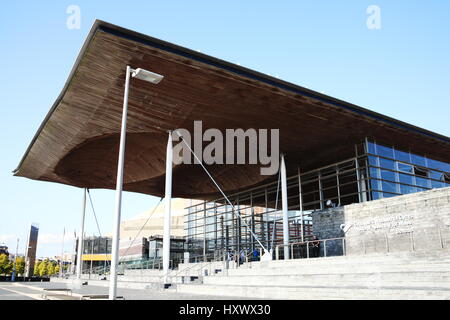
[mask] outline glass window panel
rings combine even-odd
[[[382,190],[388,192],[396,193],[397,191],[397,185],[394,183],[390,182],[382,181]]]
[[[429,186],[429,182],[428,182],[429,180],[424,178],[416,177],[416,185],[421,187],[428,188]]]
[[[377,144],[377,154],[384,157],[390,158],[394,158],[393,153],[393,149],[389,147],[382,146]]]
[[[435,160],[431,159],[427,159],[428,161],[428,166],[431,168],[443,171],[445,171],[449,172],[450,169],[448,168],[449,166],[448,164]]]
[[[446,185],[442,182],[438,182],[438,181],[431,180],[431,187],[434,188],[441,188],[445,186]]]
[[[369,156],[368,159],[369,157],[369,164],[372,166],[379,166],[378,161],[378,157]]]
[[[370,167],[370,176],[373,178],[380,178],[380,169],[376,168]]]
[[[432,179],[443,181],[443,175],[444,175],[443,173],[431,170],[430,169],[429,176]]]
[[[398,150],[394,150],[395,158],[397,160],[407,162],[411,162],[410,158],[410,154],[409,153]]]
[[[380,163],[380,167],[389,169],[396,170],[395,166],[395,162],[394,161],[382,158],[379,159]]]
[[[381,170],[381,178],[385,180],[394,181],[395,183],[396,179],[395,180],[396,173],[391,171],[385,170]]]
[[[405,174],[399,173],[399,179],[400,183],[408,184],[412,185],[414,184],[413,181],[413,176]]]
[[[413,166],[399,162],[397,162],[398,170],[403,172],[412,173],[410,174],[414,173],[413,168]]]
[[[388,198],[396,196],[396,194],[392,194],[384,192],[383,193],[383,198]]]
[[[417,187],[413,187],[405,185],[400,185],[400,191],[402,194],[406,194],[413,193],[417,191],[416,188]]]
[[[425,158],[422,156],[417,155],[413,154],[411,154],[411,163],[422,166],[426,166]]]
[[[382,197],[382,193],[380,192],[372,192],[372,199],[374,200],[381,199]]]
[[[374,190],[381,190],[381,181],[373,179],[370,180],[371,186],[371,188]]]
[[[375,154],[376,154],[375,145],[374,143],[370,142],[368,142],[368,153]]]

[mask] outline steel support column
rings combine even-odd
[[[82,258],[83,247],[84,225],[85,220],[86,202],[86,190],[84,187],[83,191],[81,219],[81,223],[80,228],[78,239],[77,253],[76,272],[76,276],[78,280],[81,279],[82,265]]]
[[[301,180],[301,176],[300,167],[298,167],[298,183],[299,191],[298,189],[299,195],[299,205],[301,224],[301,240],[303,243],[304,239],[304,223],[303,208],[302,193]]]
[[[163,242],[163,263],[164,283],[167,284],[168,282],[168,278],[170,258],[170,238],[171,216],[171,206],[172,184],[172,162],[173,158],[172,139],[172,132],[168,132],[168,140],[166,154],[166,164],[165,187],[165,212],[164,219]]]
[[[288,206],[287,183],[287,179],[285,161],[283,153],[281,156],[281,179],[282,201],[283,223],[283,234],[284,256],[285,260],[289,259],[290,252],[289,251],[289,233]]]

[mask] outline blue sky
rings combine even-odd
[[[30,222],[38,222],[40,226],[38,256],[51,256],[60,253],[63,227],[71,234],[79,226],[82,190],[73,187],[13,177],[11,171],[15,169],[37,129],[61,90],[94,20],[100,19],[217,57],[316,90],[450,137],[450,1],[428,1],[333,0],[309,1],[116,1],[11,1],[3,3],[0,12],[0,38],[2,43],[0,53],[0,95],[1,99],[0,164],[0,242],[6,243],[14,252],[17,236],[20,240],[19,253],[24,251],[27,230]],[[91,190],[102,233],[110,232],[113,219],[114,191]],[[158,199],[138,194],[124,193],[123,219],[130,218],[154,205]],[[366,11],[370,5],[377,5],[381,11],[381,30],[368,30],[366,23],[369,16]],[[78,5],[81,11],[81,29],[71,29],[65,25],[69,16],[66,12],[69,5]],[[97,233],[92,212],[87,210],[86,234]],[[72,249],[72,243],[66,241],[65,251]]]

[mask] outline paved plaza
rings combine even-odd
[[[108,287],[85,285],[78,288],[73,288],[71,292],[55,291],[47,291],[43,289],[63,289],[72,288],[68,284],[53,282],[36,282],[20,283],[2,282],[0,285],[0,300],[44,300],[48,299],[55,300],[79,300],[84,295],[108,295]],[[165,290],[151,289],[133,289],[117,288],[117,296],[121,296],[126,300],[243,300],[246,298],[238,297],[201,295],[177,293],[175,290],[169,289]],[[47,298],[43,297],[45,294]]]

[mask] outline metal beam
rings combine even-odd
[[[78,238],[77,258],[76,269],[76,276],[79,281],[81,279],[82,265],[82,260],[81,258],[83,250],[83,246],[84,226],[85,219],[86,203],[86,190],[84,187],[83,192],[82,205],[81,220],[80,230]]]
[[[163,263],[164,283],[167,284],[168,282],[168,277],[170,258],[170,238],[171,216],[171,207],[172,185],[172,163],[173,159],[172,136],[172,132],[169,132],[166,153],[166,163],[165,186],[165,212],[164,219],[163,242]]]
[[[285,260],[289,259],[289,230],[288,209],[287,182],[285,162],[284,156],[282,153],[281,158],[281,179],[282,201],[283,223],[283,235],[284,255]]]

